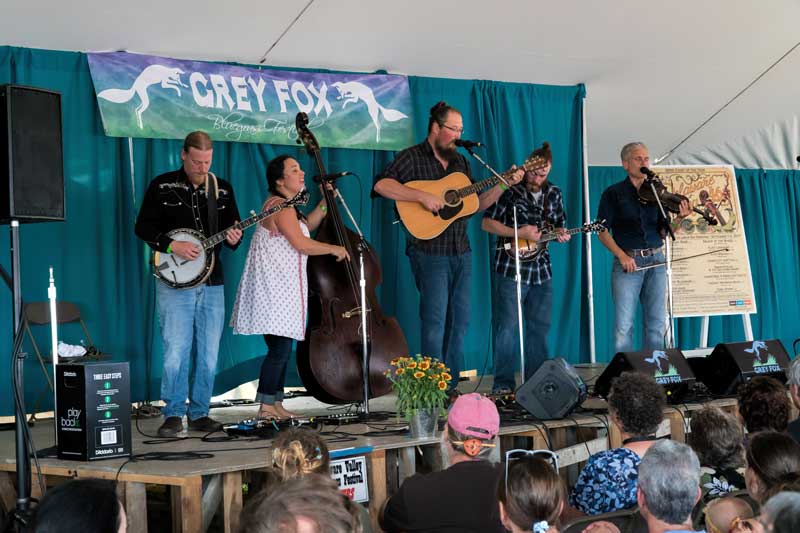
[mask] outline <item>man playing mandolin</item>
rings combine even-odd
[[[467,233],[467,217],[454,221],[435,237],[424,240],[408,235],[406,250],[420,295],[421,352],[426,355],[442,358],[455,378],[452,387],[457,386],[457,377],[461,369],[463,339],[466,333],[470,310],[471,249]],[[405,183],[416,180],[438,180],[451,173],[461,172],[471,179],[470,166],[465,157],[457,152],[455,142],[463,133],[463,121],[460,111],[440,101],[430,109],[427,138],[421,143],[398,153],[396,157],[376,179],[373,192],[390,199],[418,203],[434,215],[445,208],[444,198],[431,193],[409,187]],[[502,193],[501,185],[496,185],[480,194],[478,208],[482,210],[495,203]],[[510,184],[518,184],[523,174],[521,169],[508,178]]]
[[[219,430],[222,426],[207,415],[214,382],[219,345],[224,325],[223,273],[219,253],[221,247],[217,245],[213,251],[215,258],[212,271],[205,282],[189,288],[177,289],[162,283],[156,284],[156,302],[160,321],[163,350],[163,365],[161,397],[166,404],[162,411],[166,419],[157,432],[161,437],[172,437],[183,429],[182,416],[187,414],[189,429],[206,432]],[[186,136],[181,154],[182,165],[180,169],[163,174],[153,179],[144,195],[134,232],[155,251],[168,253],[186,260],[196,259],[201,253],[200,247],[187,241],[173,240],[167,233],[178,228],[190,228],[209,236],[217,232],[217,228],[230,227],[240,219],[231,184],[209,173],[213,152],[211,139],[205,132],[197,131]],[[234,250],[239,244],[242,234],[241,228],[228,229],[224,243]],[[189,387],[189,372],[193,340],[197,347],[191,391]],[[217,206],[211,222],[208,191],[216,191],[211,203]],[[190,400],[187,413],[186,398]]]
[[[558,233],[557,241],[567,242],[571,237],[565,230],[566,218],[561,190],[548,182],[548,176],[552,167],[552,151],[546,142],[531,154],[530,159],[538,156],[547,162],[545,167],[525,172],[523,182],[504,193],[496,203],[484,213],[482,228],[513,243],[514,231],[514,204],[517,208],[518,238],[527,246],[535,246],[546,226],[551,226]],[[493,316],[494,356],[495,371],[493,393],[509,393],[515,389],[515,370],[519,352],[517,309],[516,268],[514,256],[499,246],[495,254],[495,304]],[[521,298],[524,320],[525,374],[523,382],[535,372],[548,357],[546,337],[551,323],[551,311],[553,295],[551,266],[549,254],[546,250],[531,260],[520,263],[521,287]]]

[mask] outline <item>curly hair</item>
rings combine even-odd
[[[664,391],[662,387],[656,383],[653,377],[637,372],[625,372],[613,380],[608,398],[609,409],[617,417],[623,431],[634,436],[641,436],[654,434],[663,419],[663,413],[666,403]]]
[[[327,446],[318,432],[304,428],[290,428],[280,433],[273,443],[272,453],[274,467],[279,478],[285,480],[303,476],[312,473],[327,473],[330,465],[330,456]]]
[[[756,376],[749,381],[741,385],[738,390],[738,409],[748,432],[752,433],[765,430],[786,431],[788,426],[790,410],[790,402],[785,386],[775,379],[767,376]]]
[[[558,474],[546,460],[530,455],[512,459],[507,468],[507,478],[501,477],[498,481],[498,498],[503,505],[510,520],[521,529],[530,530],[533,524],[543,520],[551,524],[555,524],[562,509],[562,505],[566,498],[566,489]]]
[[[703,466],[725,469],[735,469],[743,466],[744,456],[743,440],[744,436],[744,429],[736,417],[715,407],[707,406],[693,413],[690,424],[691,432],[688,436],[687,442],[695,452]]]

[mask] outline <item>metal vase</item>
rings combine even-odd
[[[418,409],[411,417],[409,421],[411,438],[429,438],[434,437],[437,427],[439,407],[424,409]]]

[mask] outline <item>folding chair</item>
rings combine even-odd
[[[28,336],[46,379],[50,390],[53,391],[53,385],[51,376],[52,372],[48,369],[47,364],[52,364],[52,356],[46,359],[40,350],[30,326],[51,326],[49,302],[33,302],[23,305],[23,327]],[[56,305],[57,320],[59,325],[73,323],[79,323],[87,340],[87,355],[79,360],[93,359],[98,360],[108,359],[107,354],[102,354],[95,346],[84,321],[83,321],[79,307],[74,303],[66,301],[58,301]],[[30,421],[34,421],[36,412],[46,390],[37,398]]]

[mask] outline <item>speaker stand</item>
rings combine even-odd
[[[14,336],[12,353],[13,361],[13,374],[12,378],[17,384],[11,388],[14,394],[15,416],[15,457],[17,480],[17,498],[14,512],[7,520],[6,531],[14,524],[18,524],[20,532],[26,530],[30,523],[31,477],[31,471],[29,451],[26,436],[27,427],[26,412],[24,402],[24,354],[20,353],[22,334],[21,324],[22,308],[19,233],[19,221],[15,219],[10,221],[10,248],[12,264],[11,279],[4,270],[1,275],[12,292],[12,316]]]

